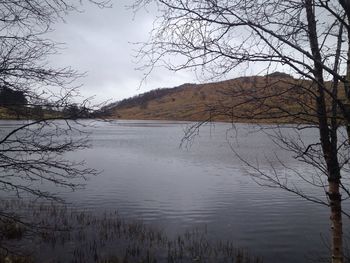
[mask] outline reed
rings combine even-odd
[[[98,215],[65,206],[52,203],[44,203],[26,202],[22,200],[2,200],[0,204],[2,211],[17,211],[18,217],[11,222],[4,222],[0,228],[2,249],[0,253],[0,263],[43,262],[53,263],[64,262],[81,263],[96,262],[100,263],[135,262],[145,262],[149,263],[160,262],[210,262],[261,263],[262,259],[249,255],[247,251],[235,247],[231,241],[209,241],[205,230],[194,229],[170,238],[166,233],[150,225],[134,220],[122,218],[117,211],[108,212]]]

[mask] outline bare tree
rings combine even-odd
[[[56,68],[50,65],[50,58],[58,53],[58,44],[46,37],[47,33],[53,30],[54,23],[63,20],[65,15],[70,12],[77,11],[82,1],[48,0],[15,0],[13,1],[0,1],[0,112],[2,118],[17,118],[21,121],[1,123],[0,128],[0,190],[7,195],[23,196],[30,195],[36,198],[45,198],[58,201],[62,199],[41,187],[41,183],[58,185],[75,189],[81,186],[81,179],[96,174],[96,171],[85,167],[83,162],[69,160],[63,156],[67,152],[89,147],[86,135],[78,124],[70,119],[80,118],[83,112],[85,118],[88,114],[89,101],[85,100],[81,105],[72,104],[78,91],[74,81],[84,75],[68,67],[64,68]],[[0,220],[15,219],[22,223],[29,220],[23,220],[6,211],[0,211]],[[86,0],[100,7],[105,7],[109,6],[109,1],[99,0]],[[64,110],[74,108],[74,112]],[[0,233],[0,241],[3,233]]]
[[[349,188],[346,184],[349,175],[350,99],[350,6],[348,1],[308,0],[296,1],[274,0],[263,1],[181,0],[137,0],[134,5],[135,9],[154,4],[158,9],[159,14],[149,41],[142,46],[139,54],[146,68],[151,71],[155,66],[160,64],[172,70],[195,69],[206,76],[222,77],[236,69],[241,71],[243,67],[256,66],[267,74],[263,77],[256,77],[252,83],[241,82],[225,92],[228,99],[209,106],[210,118],[221,115],[230,116],[233,120],[248,119],[254,122],[272,122],[294,124],[287,127],[294,127],[296,136],[291,137],[282,132],[283,126],[272,131],[272,137],[277,144],[294,154],[295,159],[313,166],[318,171],[317,175],[312,174],[306,175],[294,170],[292,171],[307,183],[313,184],[325,192],[326,201],[308,195],[299,189],[287,184],[278,173],[266,173],[242,159],[254,171],[254,175],[270,186],[277,186],[297,194],[309,200],[329,206],[331,211],[332,235],[332,263],[344,262],[342,234],[342,215],[347,214],[342,208],[342,201],[349,197]],[[317,129],[319,133],[318,141],[310,144],[303,139],[303,132],[307,129]],[[276,70],[282,70],[289,73],[291,77],[277,77],[270,73]],[[194,134],[201,124],[200,123],[191,128],[186,136]],[[177,60],[171,59],[177,54]],[[244,106],[244,112],[238,110]]]

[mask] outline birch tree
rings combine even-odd
[[[224,77],[233,71],[252,66],[261,68],[267,75],[256,84],[234,86],[228,95],[234,98],[231,103],[218,102],[210,107],[210,117],[222,115],[232,116],[232,120],[242,119],[262,122],[266,121],[293,124],[297,132],[309,128],[318,128],[318,143],[306,144],[300,137],[298,141],[287,137],[276,129],[274,138],[276,143],[294,154],[294,158],[316,168],[323,177],[325,183],[320,185],[320,191],[325,191],[326,201],[322,201],[284,183],[278,174],[270,174],[251,166],[255,171],[255,176],[271,185],[280,187],[314,202],[330,207],[332,236],[331,240],[332,248],[331,262],[336,263],[344,262],[342,227],[342,216],[349,216],[342,208],[342,201],[349,197],[349,189],[345,182],[349,178],[350,88],[350,2],[343,0],[308,0],[296,1],[274,0],[261,1],[187,0],[140,0],[135,2],[134,8],[141,8],[148,5],[155,5],[158,9],[158,17],[155,21],[150,40],[141,47],[139,55],[149,73],[157,65],[162,65],[173,71],[188,69],[198,70],[200,74],[213,77]],[[282,80],[269,77],[274,70],[283,70],[293,77]],[[243,113],[235,115],[236,109],[247,103],[255,106]],[[295,172],[307,182],[313,183],[312,176]],[[189,130],[188,137],[202,124],[197,124]]]

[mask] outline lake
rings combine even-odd
[[[261,186],[253,180],[246,165],[235,156],[234,150],[243,158],[251,163],[258,164],[260,169],[267,172],[272,172],[271,166],[276,173],[285,175],[291,183],[299,184],[304,191],[323,198],[324,194],[295,178],[286,167],[290,167],[304,174],[314,174],[314,169],[296,161],[291,154],[277,147],[264,132],[258,132],[259,127],[246,124],[238,124],[233,127],[229,124],[219,123],[202,127],[191,143],[180,145],[186,128],[192,123],[159,121],[114,121],[112,122],[93,122],[94,127],[83,128],[91,132],[91,148],[69,154],[69,158],[85,159],[88,166],[100,170],[101,174],[88,180],[84,189],[69,193],[63,189],[55,189],[77,208],[98,213],[107,210],[118,210],[119,214],[126,218],[137,219],[160,228],[171,236],[195,228],[204,229],[211,240],[230,240],[239,247],[248,249],[251,254],[264,257],[264,262],[306,262],[321,255],[328,256],[327,244],[330,231],[329,213],[328,208],[306,201],[295,195],[280,189]],[[317,130],[310,130],[303,133],[307,142],[317,141]],[[286,133],[293,135],[293,130],[284,129]],[[348,225],[348,219],[344,219],[344,226]]]

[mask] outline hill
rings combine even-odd
[[[260,76],[242,77],[224,81],[202,84],[184,84],[178,87],[153,90],[112,104],[107,108],[109,113],[107,117],[117,119],[174,120],[181,120],[194,121],[211,119],[216,121],[265,122],[293,122],[297,120],[299,122],[308,122],[314,118],[313,116],[316,110],[312,108],[314,104],[314,99],[312,95],[313,83],[309,81],[295,79],[291,76],[284,73],[276,72],[265,76]]]

